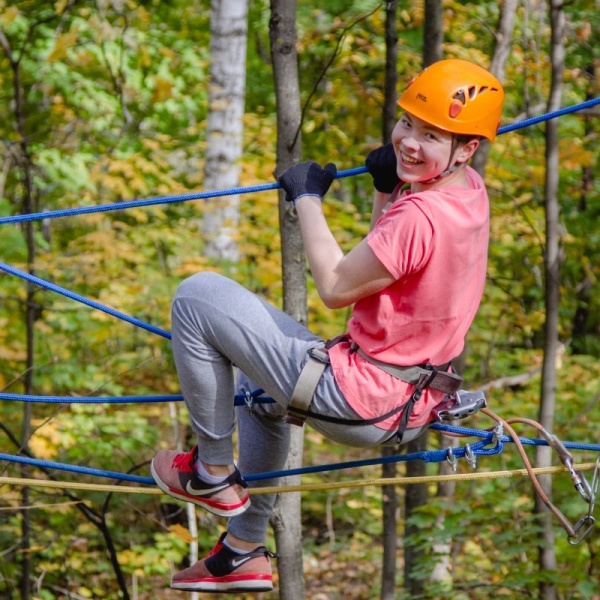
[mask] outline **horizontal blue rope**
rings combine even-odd
[[[130,316],[124,313],[103,305],[95,301],[35,276],[21,270],[0,262],[0,269],[10,274],[15,275],[25,280],[62,295],[117,318],[135,325],[138,327],[159,335],[167,339],[171,339],[171,334],[167,331]]]
[[[163,197],[97,206],[76,208],[0,218],[0,224],[12,222],[29,221],[48,218],[53,218],[93,212],[98,212],[164,203],[170,203],[196,199],[247,193],[276,189],[281,186],[277,183],[257,185],[256,186]],[[0,263],[0,269],[40,286],[86,305],[168,339],[172,338],[170,332],[161,329],[141,320],[106,306],[37,277],[10,266],[4,263]],[[500,134],[594,106],[600,103],[600,98],[597,98],[500,128],[498,133]],[[335,177],[340,178],[366,173],[366,167],[358,167],[339,172]]]
[[[129,396],[107,396],[103,397],[93,396],[66,396],[44,395],[32,395],[9,393],[4,392],[0,394],[0,401],[11,401],[27,403],[72,404],[115,404],[138,403],[165,402],[175,402],[184,400],[182,395]],[[239,406],[247,406],[246,395],[234,395],[234,405]],[[262,397],[258,400],[253,398],[253,402],[257,402],[262,404],[273,403],[276,401],[269,397]]]
[[[442,462],[449,457],[449,449],[439,449],[392,456],[335,463],[324,465],[318,465],[293,469],[248,475],[243,477],[248,481],[254,481],[324,472],[414,460],[421,460],[428,463],[435,463]],[[150,485],[155,485],[155,481],[151,478],[125,474],[104,470],[30,458],[21,456],[0,453],[0,460],[18,463],[43,468],[74,472],[87,475]],[[493,440],[493,432],[473,430],[453,426],[433,425],[436,429],[456,432],[473,431],[477,436],[486,438],[469,446],[474,456],[488,456],[501,453],[505,443],[514,442],[512,438],[503,435],[491,448],[486,448]],[[600,452],[600,445],[571,442],[563,442],[566,448]],[[547,446],[548,442],[542,439],[535,439],[518,437],[519,441],[524,445]],[[452,449],[452,453],[457,459],[465,457],[467,450],[465,446]]]
[[[523,120],[516,123],[510,124],[499,128],[498,134],[502,134],[536,124],[568,114],[594,107],[600,103],[600,98],[595,98],[584,102],[541,115]]]
[[[179,195],[155,197],[143,200],[124,201],[108,204],[83,207],[75,207],[66,209],[1,217],[0,224],[15,223],[19,222],[40,220],[117,210],[122,210],[160,204],[166,204],[233,195],[239,195],[279,189],[281,187],[279,183],[271,183],[250,186],[200,192]],[[337,179],[353,176],[367,172],[366,166],[340,171],[335,175]]]
[[[238,195],[280,189],[279,183],[270,183],[253,186],[240,187],[222,190],[215,190],[170,196],[156,197],[143,200],[123,201],[109,204],[84,207],[76,207],[67,209],[9,216],[0,218],[0,225],[4,224],[47,219],[100,212],[105,212],[161,204],[165,204],[233,195]],[[593,107],[600,103],[600,97],[531,118],[499,128],[498,134],[502,134],[582,110]],[[338,172],[336,178],[341,178],[367,173],[366,167],[359,167]]]
[[[281,471],[244,475],[245,481],[254,481],[279,478],[283,477],[369,466],[386,463],[401,462],[412,460],[423,460],[428,463],[441,462],[447,459],[448,450],[439,450],[418,452],[409,454],[335,463],[328,465],[319,465]],[[22,456],[0,453],[0,460],[48,469],[52,469],[111,479],[150,485],[155,485],[155,481],[151,478],[138,476],[62,463],[31,458]],[[488,441],[471,444],[471,449],[475,455],[480,455],[483,451],[487,455],[490,451],[484,451],[483,447]],[[465,455],[466,448],[457,448],[452,450],[455,457],[460,458]],[[497,453],[501,451],[501,444],[497,444],[497,449],[491,453]]]
[[[74,404],[114,404],[137,403],[168,402],[176,402],[184,400],[182,395],[127,396],[108,396],[104,397],[86,396],[73,396],[31,395],[8,393],[0,393],[0,401],[11,401],[29,403]],[[429,429],[471,437],[482,437],[490,441],[493,437],[493,432],[458,426],[438,423],[431,424]],[[566,448],[580,450],[600,452],[600,444],[573,442],[563,442]],[[250,393],[251,403],[264,404],[276,402],[272,397],[262,395],[263,391],[259,389]],[[234,397],[234,405],[239,407],[248,405],[248,396],[237,393]],[[519,438],[524,445],[548,445],[544,439]],[[503,443],[509,443],[513,441],[510,437],[505,435],[499,440]]]

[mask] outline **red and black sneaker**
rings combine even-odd
[[[233,551],[222,543],[226,534],[223,532],[217,544],[207,556],[188,568],[175,574],[171,581],[171,588],[179,590],[213,592],[242,591],[269,591],[273,589],[271,559],[276,556],[265,547],[261,546],[247,554],[240,554]]]
[[[230,517],[243,513],[250,506],[250,498],[247,488],[247,484],[243,479],[238,469],[219,484],[209,484],[200,479],[195,470],[194,466],[197,456],[197,445],[191,451],[184,453],[179,453],[175,451],[159,451],[151,462],[151,473],[158,486],[167,494],[178,499],[193,503],[204,508],[210,512],[219,516]]]

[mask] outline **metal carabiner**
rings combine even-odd
[[[252,413],[254,408],[253,403],[254,405],[254,399],[251,392],[248,390],[243,389],[244,395],[244,401],[247,408],[250,413]]]
[[[493,432],[492,441],[496,446],[500,443],[502,438],[504,434],[504,427],[502,422],[498,422],[498,424],[494,427]]]
[[[595,519],[593,515],[596,500],[600,483],[600,454],[596,461],[591,486],[587,482],[583,477],[586,487],[586,498],[581,490],[579,490],[584,499],[589,502],[588,514],[580,519],[573,529],[574,535],[568,538],[569,544],[576,545],[586,538],[594,528],[595,524]]]
[[[446,459],[451,466],[454,473],[455,471],[456,473],[458,462],[456,456],[455,456],[451,447],[449,447],[447,451],[447,457]]]
[[[593,530],[595,525],[595,521],[594,517],[587,515],[582,517],[578,522],[573,528],[574,535],[568,537],[569,544],[574,545],[578,544],[589,535],[589,533]]]
[[[477,467],[477,458],[470,446],[468,443],[465,447],[465,457],[468,463],[471,467],[471,468],[476,469]]]
[[[598,492],[600,484],[600,454],[597,458],[592,478],[592,482],[589,488],[589,501],[588,518],[593,518],[593,514],[596,500],[598,496]]]

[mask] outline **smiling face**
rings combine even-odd
[[[454,134],[435,127],[405,111],[401,116],[392,133],[392,141],[397,159],[397,174],[401,180],[412,185],[413,191],[423,186],[429,187],[428,182],[437,177],[444,171],[457,162],[462,163],[467,161],[478,146],[478,142],[475,138],[465,144],[457,143]],[[457,179],[458,171],[441,180],[445,184]]]

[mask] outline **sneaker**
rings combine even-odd
[[[175,574],[171,581],[171,588],[179,590],[213,592],[242,591],[269,591],[273,590],[271,561],[276,555],[268,550],[264,545],[247,554],[238,554],[222,544],[225,534],[223,532],[217,544],[209,554],[191,567]]]
[[[158,486],[167,494],[178,499],[193,503],[204,508],[210,512],[219,516],[230,517],[243,513],[250,506],[250,498],[247,488],[247,484],[243,479],[238,469],[219,484],[209,484],[200,479],[195,470],[194,466],[197,456],[197,445],[190,452],[180,453],[173,451],[159,451],[151,462],[151,473]]]

